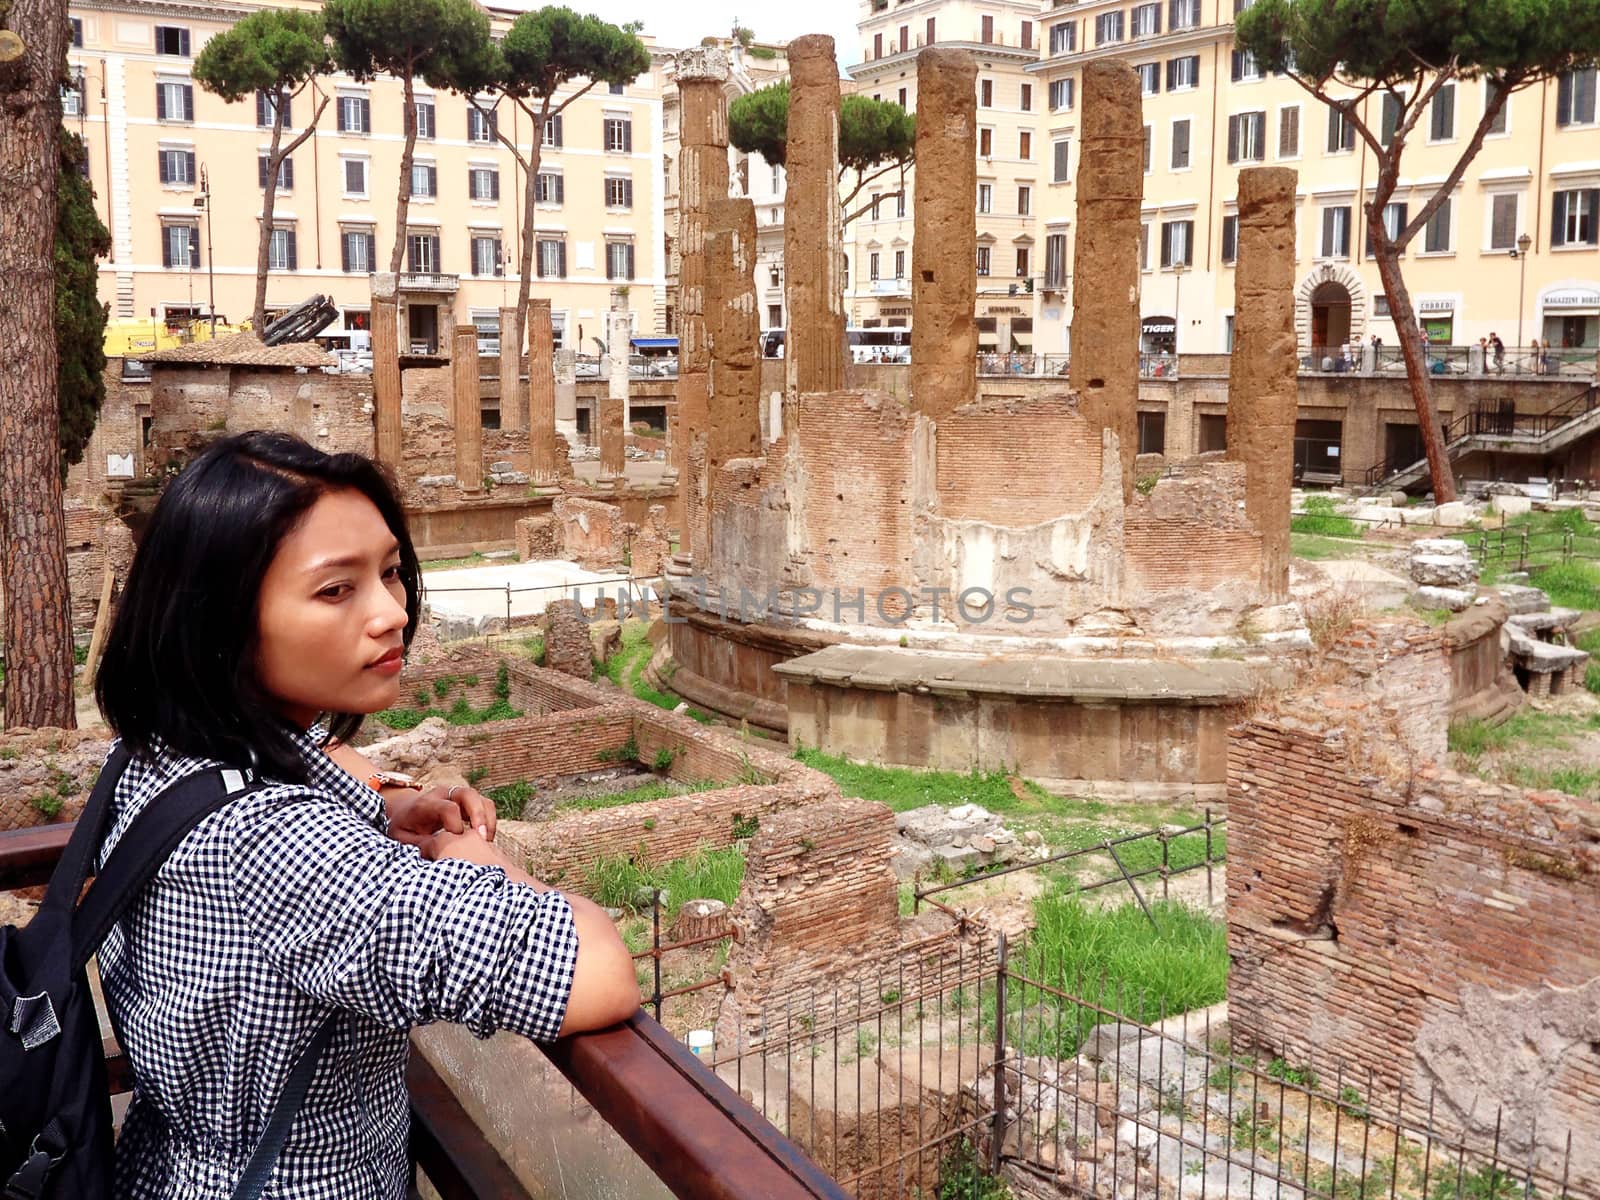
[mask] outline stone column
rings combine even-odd
[[[1081,155],[1078,171],[1070,382],[1091,425],[1112,431],[1119,440],[1125,502],[1133,497],[1137,433],[1140,215],[1143,173],[1143,128],[1138,74],[1127,63],[1104,61],[1087,63],[1083,71]]]
[[[915,410],[936,421],[976,396],[976,87],[977,63],[968,51],[928,47],[917,56],[917,127],[912,260],[911,401]]]
[[[630,354],[631,324],[626,300],[615,288],[612,293],[612,307],[607,316],[607,355],[608,373],[606,394],[597,405],[600,451],[600,480],[602,485],[623,488],[625,472],[624,440],[629,381],[628,371]]]
[[[452,368],[456,476],[459,487],[467,491],[481,490],[483,458],[477,332],[474,325],[458,325],[453,329]]]
[[[555,447],[556,465],[559,475],[565,479],[571,474],[568,447],[577,445],[580,440],[577,424],[576,350],[564,348],[555,351],[554,358],[555,386],[555,426],[558,439]]]
[[[529,430],[530,474],[534,485],[549,487],[556,484],[560,476],[556,442],[556,412],[553,337],[550,299],[537,298],[530,301],[528,313],[528,353],[529,371],[527,425]]]
[[[724,90],[730,74],[728,56],[721,48],[701,46],[677,54],[675,76],[680,98],[679,213],[678,241],[680,253],[678,319],[680,346],[676,410],[669,434],[669,468],[679,473],[685,514],[689,508],[689,451],[697,434],[703,434],[706,424],[711,362],[707,344],[704,241],[709,204],[729,195],[727,98]],[[686,519],[674,565],[675,572],[687,573],[694,548]]]
[[[396,276],[390,272],[373,275],[372,303],[373,396],[375,457],[399,476],[402,464],[402,388],[399,355],[398,321]]]
[[[756,457],[761,454],[758,298],[754,278],[757,229],[752,200],[722,198],[711,203],[706,238],[707,320],[713,361],[704,452],[691,447],[691,460],[704,460],[705,470],[694,490],[699,500],[694,544],[710,552],[714,483],[718,469],[730,459]]]
[[[844,341],[842,215],[837,177],[840,91],[834,41],[826,35],[806,35],[789,42],[790,99],[787,122],[784,275],[787,340],[785,351],[785,383],[788,396],[839,390],[844,384],[845,345]]]
[[[500,426],[502,430],[522,432],[529,429],[528,407],[520,379],[522,354],[517,335],[517,309],[513,307],[500,307],[499,312],[500,347],[499,364]],[[531,444],[528,451],[517,464],[518,468],[531,471],[533,452]]]
[[[1290,497],[1293,473],[1293,443],[1297,409],[1297,347],[1295,331],[1295,271],[1294,200],[1298,174],[1290,168],[1249,168],[1239,173],[1234,345],[1231,356],[1226,424],[1227,457],[1246,465],[1245,511],[1262,535],[1262,586],[1266,603],[1287,601],[1290,557]]]

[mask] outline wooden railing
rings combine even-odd
[[[672,1193],[683,1200],[773,1200],[844,1199],[846,1194],[792,1143],[655,1021],[639,1010],[629,1021],[604,1031],[566,1038],[540,1049]],[[530,1194],[463,1108],[447,1082],[421,1053],[412,1053],[406,1073],[411,1112],[410,1152],[414,1171],[447,1200],[533,1200]],[[45,884],[71,833],[71,824],[54,824],[0,833],[0,891]],[[112,1094],[131,1091],[132,1072],[116,1043],[106,1039],[107,1063]]]

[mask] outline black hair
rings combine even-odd
[[[289,433],[253,431],[218,440],[167,485],[144,532],[108,636],[94,685],[103,717],[134,753],[153,754],[158,741],[176,752],[257,770],[267,778],[303,783],[307,772],[290,723],[277,709],[259,679],[257,663],[259,598],[263,579],[283,540],[322,495],[346,489],[360,493],[374,504],[398,542],[408,618],[403,637],[409,647],[420,615],[419,568],[400,501],[384,470],[362,454],[326,454]],[[345,741],[361,726],[362,714],[327,714],[331,735]]]

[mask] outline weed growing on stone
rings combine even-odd
[[[675,919],[683,903],[692,899],[718,899],[731,906],[737,899],[745,866],[744,851],[738,847],[715,849],[702,847],[689,856],[653,866],[641,866],[630,858],[618,856],[594,860],[586,870],[586,892],[603,906],[631,911],[649,907],[649,892],[658,887],[662,893],[662,919],[665,925]]]
[[[1315,495],[1307,497],[1304,503],[1304,513],[1291,517],[1291,532],[1347,539],[1361,539],[1365,532],[1361,525],[1347,517],[1338,515],[1334,501],[1328,496]]]
[[[1010,1200],[1013,1194],[1002,1180],[987,1173],[980,1164],[976,1150],[966,1136],[956,1139],[951,1151],[940,1161],[937,1200]]]
[[[556,811],[591,811],[659,800],[690,793],[712,790],[722,786],[713,780],[684,781],[651,779],[635,787],[616,792],[576,797],[560,802],[556,807]]]
[[[535,792],[533,785],[524,779],[506,785],[489,789],[484,793],[494,804],[498,819],[520,820],[524,809]]]
[[[1318,1077],[1309,1065],[1294,1066],[1281,1057],[1276,1057],[1268,1063],[1267,1074],[1286,1083],[1315,1091],[1318,1085]]]
[[[1498,725],[1480,720],[1464,720],[1451,723],[1448,734],[1449,749],[1472,761],[1487,752],[1504,750],[1508,747],[1554,749],[1566,748],[1570,737],[1588,730],[1600,729],[1600,715],[1585,717],[1574,714],[1524,709]]]
[[[1245,1108],[1235,1114],[1232,1126],[1232,1144],[1234,1149],[1271,1154],[1278,1150],[1277,1127],[1271,1120],[1258,1120],[1251,1109]]]
[[[792,754],[795,759],[836,779],[843,795],[878,801],[899,812],[931,804],[953,806],[972,802],[996,814],[1049,810],[1066,806],[1069,802],[1059,800],[1031,781],[1018,781],[1018,788],[1013,788],[1013,776],[1001,771],[963,773],[886,767],[858,763],[808,747],[801,747]]]

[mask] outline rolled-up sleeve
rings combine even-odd
[[[293,799],[249,797],[230,805],[229,875],[239,908],[270,963],[303,992],[327,1003],[354,1010],[397,1029],[439,1021],[460,1023],[482,1038],[504,1028],[541,1041],[555,1038],[564,1018],[579,946],[570,906],[562,895],[511,882],[499,868],[451,860],[428,862],[414,848],[387,839],[344,804],[312,794]]]

